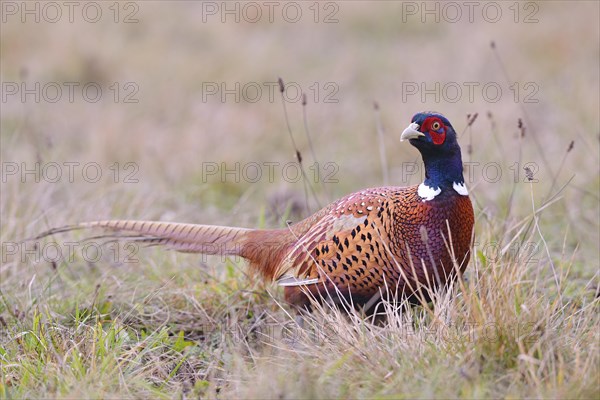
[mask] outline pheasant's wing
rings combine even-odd
[[[390,236],[393,220],[391,210],[393,206],[393,196],[399,188],[378,188],[364,190],[341,199],[330,206],[327,213],[301,236],[281,263],[275,277],[282,286],[296,286],[329,282],[339,288],[346,287],[350,284],[358,290],[363,287],[371,286],[383,278],[382,269],[390,269],[390,275],[398,273],[390,246]]]

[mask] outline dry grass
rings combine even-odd
[[[0,392],[2,398],[133,398],[146,397],[299,398],[497,397],[600,398],[599,227],[599,96],[598,3],[541,2],[536,24],[514,24],[507,2],[501,22],[421,24],[417,18],[401,23],[401,3],[383,2],[372,8],[358,2],[341,4],[337,24],[314,24],[309,17],[298,23],[199,23],[200,3],[140,3],[139,24],[97,23],[2,23],[2,82],[98,82],[106,89],[112,83],[137,82],[139,104],[115,103],[107,94],[99,103],[2,101],[1,129],[3,178],[0,199],[2,262],[0,269]],[[418,157],[414,149],[396,142],[414,112],[434,108],[446,114],[460,133],[465,127],[467,114],[479,113],[476,122],[460,137],[465,161],[479,162],[469,183],[476,210],[476,241],[466,280],[437,295],[431,304],[409,308],[387,303],[387,319],[375,321],[324,307],[299,321],[282,302],[280,289],[245,276],[244,262],[139,248],[136,264],[122,262],[127,249],[108,247],[102,259],[89,263],[81,254],[83,233],[54,238],[39,245],[49,251],[49,243],[77,242],[73,260],[47,261],[52,256],[18,243],[50,226],[101,218],[155,219],[240,226],[283,226],[285,220],[305,216],[303,184],[263,178],[257,183],[202,177],[203,162],[292,162],[294,157],[279,99],[244,102],[202,101],[202,82],[272,82],[279,76],[307,87],[333,81],[339,86],[338,103],[308,102],[308,122],[319,163],[335,162],[338,182],[314,185],[322,202],[383,181],[373,102],[379,102],[390,184],[405,185],[420,182],[419,175],[405,177],[406,165]],[[402,102],[402,82],[499,82],[505,91],[500,101],[423,101],[415,95]],[[98,162],[104,174],[98,183],[85,182],[78,169],[73,183],[64,177],[56,183],[4,174],[7,164]],[[292,131],[307,165],[313,162],[303,128],[301,103],[287,104]],[[538,83],[538,104],[515,103],[506,80]],[[138,165],[137,183],[124,183],[124,165],[130,161]],[[495,183],[481,172],[485,163],[496,163],[503,175]],[[525,163],[534,170],[537,183],[526,182]],[[119,162],[121,177],[115,184],[110,165]],[[525,122],[524,137],[516,122],[520,118]]]

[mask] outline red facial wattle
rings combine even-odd
[[[423,132],[428,132],[432,140],[435,145],[441,145],[445,142],[446,136],[446,128],[442,121],[438,118],[434,117],[430,117],[424,121],[422,129]]]

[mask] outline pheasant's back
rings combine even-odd
[[[417,186],[404,188],[386,187],[364,190],[345,197],[331,204],[319,212],[317,221],[312,218],[310,227],[305,230],[306,221],[301,222],[303,234],[286,249],[286,254],[279,260],[275,277],[284,281],[291,278],[295,282],[311,282],[304,285],[294,285],[286,288],[286,297],[292,304],[303,304],[307,302],[306,289],[316,296],[335,297],[341,295],[352,299],[355,304],[365,303],[380,291],[409,295],[417,288],[417,283],[432,287],[445,283],[455,272],[456,266],[462,271],[467,266],[474,219],[472,206],[468,196],[460,195],[451,189],[443,191],[431,201],[425,201],[417,194]]]

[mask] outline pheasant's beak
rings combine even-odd
[[[402,133],[400,138],[401,142],[409,139],[415,139],[421,136],[425,136],[423,133],[418,130],[419,129],[419,125],[415,123],[411,123]]]

